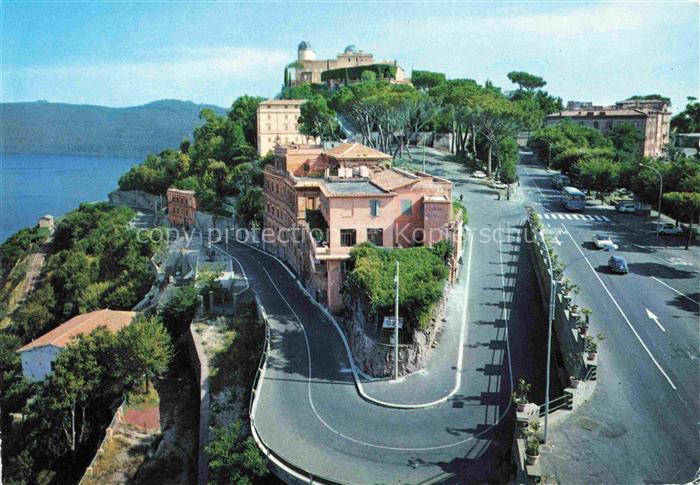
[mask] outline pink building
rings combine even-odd
[[[182,226],[190,226],[195,224],[195,213],[197,209],[196,191],[176,189],[171,187],[167,189],[168,212],[168,220],[171,225]]]
[[[324,152],[320,146],[289,146],[276,148],[276,164],[265,168],[264,194],[265,198],[264,233],[267,249],[287,261],[319,300],[335,311],[342,307],[341,289],[345,268],[352,247],[366,241],[385,247],[404,247],[435,243],[446,238],[452,239],[456,247],[461,248],[461,223],[452,219],[452,183],[447,180],[423,173],[413,173],[390,167],[391,156],[356,143],[346,143]]]

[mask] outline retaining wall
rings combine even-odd
[[[185,334],[192,368],[199,386],[199,397],[200,403],[199,410],[198,457],[198,485],[205,485],[208,480],[208,456],[206,452],[206,447],[208,443],[209,421],[209,402],[210,398],[209,385],[209,370],[203,347],[199,336],[192,326],[190,325],[187,333]]]
[[[112,437],[113,433],[119,425],[123,417],[125,401],[124,400],[116,410],[110,423],[105,430],[105,435],[93,458],[83,474],[79,484],[83,484],[87,478],[91,475],[96,461],[102,454],[106,445]]]

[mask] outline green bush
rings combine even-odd
[[[371,72],[375,74],[377,78],[382,79],[395,78],[397,70],[396,65],[384,64],[374,64],[368,65],[347,68],[341,68],[324,71],[321,75],[322,81],[326,82],[330,80],[339,79],[354,81],[362,80],[362,76],[364,72]]]
[[[370,317],[377,320],[394,313],[394,281],[396,261],[400,264],[399,314],[405,318],[408,329],[425,329],[429,325],[431,313],[436,303],[440,300],[448,273],[446,259],[451,252],[450,242],[442,242],[430,247],[423,247],[392,249],[379,248],[369,243],[360,244],[351,250],[351,270],[346,280],[346,289],[350,294],[366,301],[369,305]]]

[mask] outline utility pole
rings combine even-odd
[[[397,381],[398,377],[398,368],[399,336],[399,262],[397,259],[396,263],[395,286],[395,309],[394,332],[394,341],[395,346],[394,363],[394,377]]]
[[[549,401],[550,401],[550,376],[552,328],[555,315],[556,291],[556,283],[553,265],[551,259],[548,248],[543,238],[540,233],[540,239],[543,245],[547,263],[550,274],[550,295],[548,319],[547,348],[546,377],[545,402],[544,431],[544,443],[547,443],[548,433]]]
[[[648,168],[654,171],[658,176],[660,181],[659,186],[658,210],[657,219],[657,231],[661,220],[661,205],[662,201],[663,183],[663,177],[660,171],[653,167],[642,163],[638,164],[642,167]]]

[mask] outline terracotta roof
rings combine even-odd
[[[391,191],[418,181],[418,177],[405,171],[395,168],[390,168],[374,174],[370,177],[370,182],[384,190]]]
[[[303,104],[306,100],[302,99],[273,99],[264,101],[258,104],[264,105],[299,105]]]
[[[338,160],[356,160],[360,159],[373,160],[388,160],[392,158],[391,156],[382,152],[358,143],[343,143],[326,151],[325,154]]]
[[[131,323],[136,313],[132,311],[117,311],[106,309],[103,309],[76,316],[28,344],[19,349],[18,352],[26,351],[38,347],[52,345],[58,347],[64,347],[75,337],[81,334],[88,334],[98,327],[103,326],[109,330],[115,332]]]

